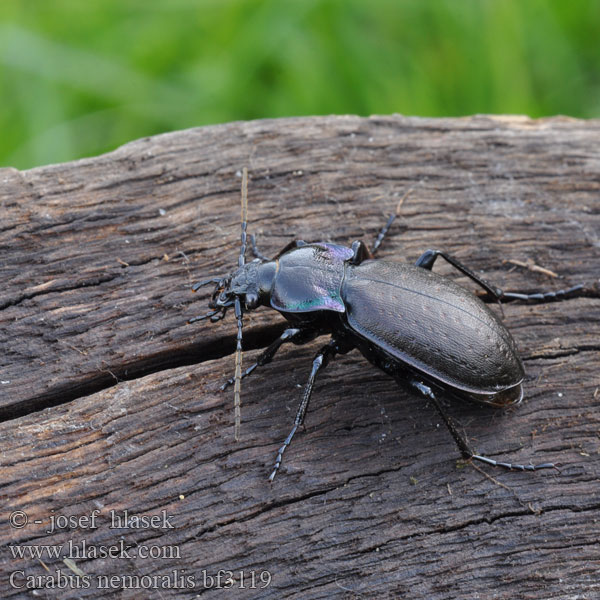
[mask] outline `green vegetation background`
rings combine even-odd
[[[364,115],[398,113],[427,116],[454,116],[478,113],[519,113],[535,117],[558,114],[580,117],[600,117],[600,0],[59,0],[2,0],[0,7],[0,166],[28,167],[102,153],[132,139],[165,131],[242,119],[338,113]]]

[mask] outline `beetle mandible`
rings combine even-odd
[[[436,259],[440,257],[477,284],[495,300],[552,300],[571,296],[582,290],[582,284],[561,291],[530,294],[505,292],[491,285],[451,255],[439,250],[426,250],[414,265],[374,259],[375,254],[397,215],[404,196],[380,232],[370,250],[362,241],[356,241],[349,247],[323,242],[311,243],[295,239],[270,260],[257,250],[254,236],[249,236],[254,259],[246,264],[247,230],[247,171],[244,167],[242,178],[241,244],[237,270],[224,277],[214,277],[194,284],[194,292],[204,285],[215,284],[207,314],[188,320],[193,322],[209,318],[213,322],[222,319],[230,308],[234,307],[237,324],[235,375],[220,388],[235,385],[235,439],[239,438],[240,416],[240,381],[258,367],[269,363],[284,343],[302,344],[326,333],[331,339],[316,354],[291,431],[279,449],[269,480],[273,481],[282,461],[283,454],[304,421],[317,375],[336,354],[344,354],[356,348],[373,364],[433,402],[464,458],[514,470],[533,470],[556,467],[551,463],[522,465],[497,461],[474,452],[443,409],[436,395],[438,390],[489,405],[503,407],[522,402],[524,370],[513,338],[498,316],[478,297],[448,278],[431,271]],[[242,374],[241,365],[243,314],[260,306],[273,308],[286,318],[290,325]]]

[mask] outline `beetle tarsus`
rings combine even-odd
[[[187,321],[188,323],[189,324],[210,318],[212,322],[213,321],[214,321],[215,316],[217,316],[222,311],[219,309],[215,309],[203,315],[197,316],[192,318]],[[223,317],[218,317],[221,318]]]
[[[502,292],[501,300],[541,301],[556,301],[579,296],[579,292],[584,292],[585,287],[582,283],[569,288],[555,291],[540,292],[528,294],[512,292]]]
[[[272,482],[273,481],[282,461],[283,454],[290,443],[299,426],[296,422],[285,440],[280,448],[279,448],[275,463],[274,468],[268,479]]]
[[[490,458],[480,455],[473,454],[469,458],[473,460],[477,460],[493,466],[496,466],[504,468],[508,470],[533,471],[550,468],[558,470],[555,464],[551,463],[544,463],[536,465],[531,464],[527,465],[515,464],[500,462]]]

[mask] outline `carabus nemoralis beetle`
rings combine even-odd
[[[235,438],[239,438],[240,416],[240,381],[258,367],[270,362],[283,343],[303,344],[321,335],[331,335],[330,340],[317,352],[291,431],[278,451],[274,467],[269,479],[273,480],[281,464],[283,454],[305,417],[317,375],[336,354],[344,354],[356,348],[373,364],[433,402],[459,448],[462,457],[509,469],[532,470],[555,467],[552,463],[522,465],[501,462],[475,453],[442,408],[437,396],[437,391],[494,406],[503,407],[522,402],[524,370],[513,338],[498,316],[479,298],[447,277],[434,273],[431,269],[439,256],[482,288],[492,298],[499,302],[509,300],[552,300],[574,295],[583,289],[582,285],[555,292],[525,294],[505,292],[491,285],[449,254],[439,250],[428,250],[413,264],[377,260],[374,256],[398,213],[398,208],[384,226],[370,249],[360,240],[348,247],[324,242],[311,243],[295,239],[270,260],[257,251],[254,236],[249,236],[255,259],[246,264],[247,231],[247,172],[244,168],[242,186],[241,245],[237,269],[228,276],[211,278],[193,285],[194,292],[204,285],[215,284],[209,304],[210,312],[189,321],[222,319],[230,307],[234,307],[238,327],[234,376],[221,387],[235,384]],[[243,314],[260,306],[270,307],[284,316],[291,325],[242,373],[241,362]]]

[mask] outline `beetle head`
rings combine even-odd
[[[271,290],[277,266],[275,262],[263,262],[258,258],[249,263],[242,265],[228,276],[220,278],[213,278],[196,283],[192,288],[195,292],[204,285],[215,284],[214,290],[207,306],[211,309],[207,314],[191,319],[191,323],[208,318],[214,322],[222,319],[230,307],[234,306],[237,297],[243,313],[254,309],[261,305],[269,305]]]
[[[256,308],[259,304],[258,268],[260,264],[260,260],[256,259],[240,267],[232,274],[228,288],[223,292],[224,300],[231,301],[232,298],[239,297],[242,303],[242,307],[247,311]]]

